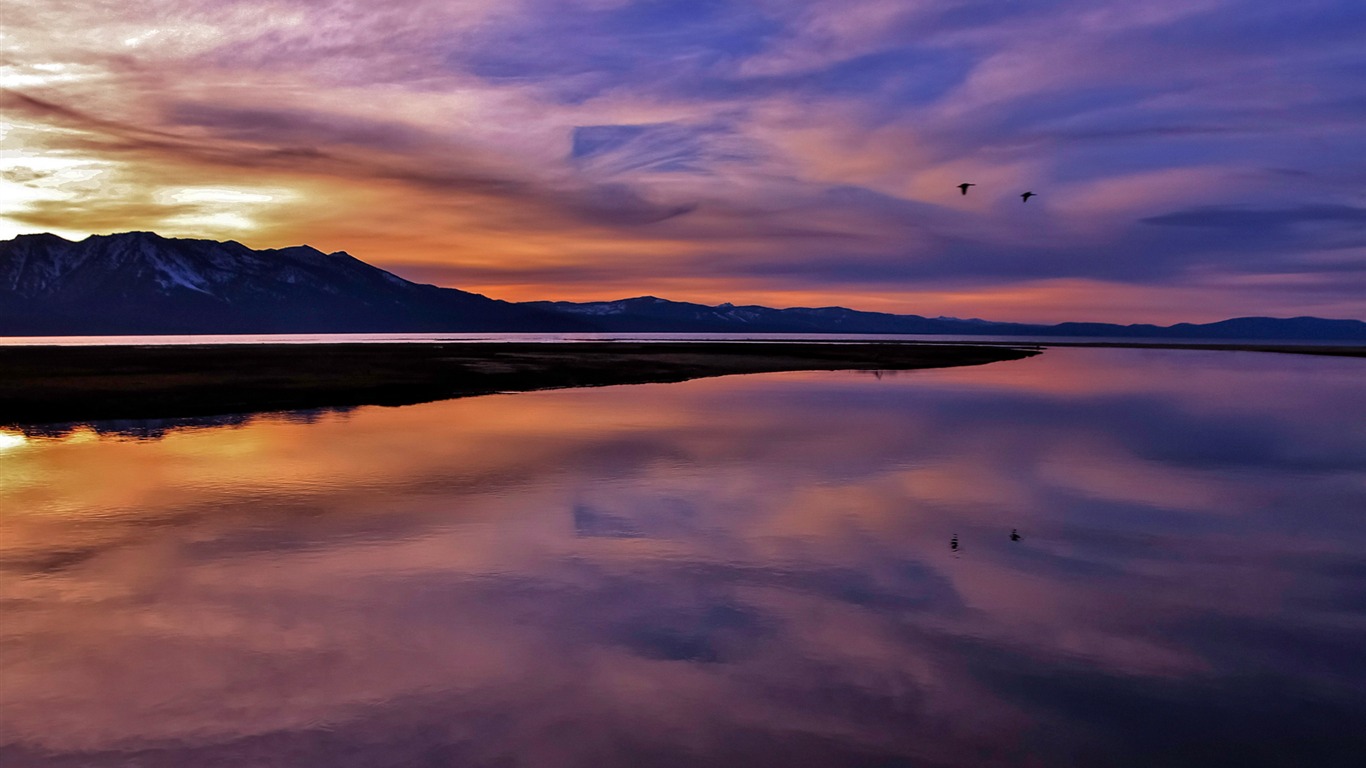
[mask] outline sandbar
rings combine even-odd
[[[1039,351],[1011,346],[960,344],[772,342],[613,342],[557,343],[504,342],[211,345],[176,346],[0,347],[0,425],[15,426],[102,420],[189,417],[366,405],[402,405],[473,395],[573,387],[670,382],[725,375],[788,371],[841,370],[887,371],[983,364],[1030,357]]]

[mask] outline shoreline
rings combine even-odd
[[[1238,351],[1352,357],[1366,357],[1366,344],[1332,343],[1299,344],[1266,342],[1248,343],[1242,342],[1158,341],[1034,341],[1023,339],[1019,342],[996,340],[987,340],[970,342],[977,345],[1000,346],[1041,350],[1053,347],[1094,348],[1161,349],[1197,351]],[[966,343],[929,340],[916,343],[933,344]]]
[[[353,345],[468,345],[491,344],[568,345],[640,344],[657,345],[756,344],[789,345],[861,345],[865,344],[910,345],[986,346],[1041,350],[1053,347],[1118,348],[1262,352],[1353,357],[1366,357],[1366,341],[1258,341],[1209,339],[1133,340],[1116,339],[1056,338],[985,336],[981,338],[907,338],[892,334],[831,334],[828,339],[819,334],[785,336],[781,334],[713,338],[691,337],[686,334],[668,334],[670,338],[653,338],[648,335],[621,334],[621,338],[537,338],[533,339],[501,338],[356,338],[326,339],[330,334],[240,335],[221,335],[31,337],[0,337],[0,349],[68,349],[91,348],[117,349],[222,347],[227,348],[255,348],[279,346],[304,347],[339,347]],[[371,334],[338,334],[339,337],[363,337]],[[373,334],[378,337],[393,336],[403,337],[407,334]]]
[[[982,364],[1027,358],[1041,352],[1027,345],[943,343],[709,342],[477,342],[134,346],[0,346],[0,425],[15,427],[122,419],[152,419],[211,416],[368,405],[403,405],[485,394],[621,384],[663,383],[734,374],[828,370],[908,370]]]

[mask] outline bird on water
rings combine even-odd
[[[1036,195],[1032,191],[1028,191],[1021,194],[1022,202],[1027,202],[1029,198]]]
[[[972,183],[963,183],[957,186],[961,191],[961,195],[966,195],[969,188],[976,185]]]

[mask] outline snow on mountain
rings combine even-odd
[[[146,231],[68,240],[50,234],[22,236],[0,243],[0,335],[481,331],[734,332],[765,333],[962,334],[1195,338],[1366,340],[1366,323],[1356,320],[1241,318],[1202,325],[1182,324],[1172,326],[1066,323],[1050,326],[858,311],[841,307],[777,309],[727,303],[712,306],[645,296],[606,302],[537,302],[513,304],[458,290],[413,283],[340,252],[327,254],[308,246],[256,251],[236,242],[166,238]]]
[[[51,235],[23,235],[6,244],[5,257],[0,263],[0,285],[26,299],[57,296],[86,288],[104,291],[132,288],[146,290],[152,287],[165,296],[185,289],[224,300],[247,283],[260,290],[275,283],[295,284],[311,280],[319,289],[336,292],[338,282],[372,282],[382,273],[403,285],[411,285],[341,253],[327,255],[307,246],[257,252],[238,243],[166,238],[145,231],[94,237],[76,243]]]
[[[457,290],[412,283],[340,252],[327,254],[308,246],[256,251],[236,242],[167,238],[148,232],[131,232],[70,241],[51,235],[25,235],[0,244],[0,333],[19,334],[65,333],[166,333],[450,330],[514,330],[556,323],[541,312]]]

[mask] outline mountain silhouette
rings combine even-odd
[[[580,321],[462,291],[413,283],[340,252],[327,254],[307,246],[257,251],[236,242],[168,238],[147,232],[129,232],[72,242],[51,234],[25,235],[0,243],[0,332],[9,335],[190,333],[258,333],[577,330],[588,327]]]
[[[23,235],[0,243],[0,335],[71,335],[395,332],[642,332],[935,334],[1196,339],[1253,339],[1366,341],[1366,323],[1356,320],[1249,317],[1207,324],[1129,325],[1075,322],[1047,325],[867,312],[838,307],[776,309],[762,306],[704,305],[647,296],[608,302],[507,302],[464,291],[411,282],[340,252],[327,254],[307,246],[257,251],[233,241],[167,238],[148,232],[130,232],[69,241],[52,234]]]

